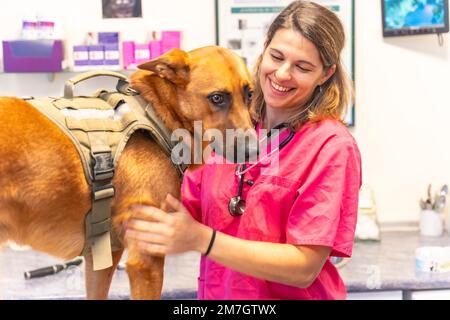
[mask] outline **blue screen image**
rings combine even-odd
[[[444,0],[385,0],[385,24],[387,29],[419,28],[422,27],[437,27],[444,26],[444,21],[445,17],[444,12]]]

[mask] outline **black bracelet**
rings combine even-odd
[[[206,252],[203,256],[205,256],[205,257],[209,255],[214,243],[216,235],[216,231],[214,228],[213,231],[210,242],[208,248]]]

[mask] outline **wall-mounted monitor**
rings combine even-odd
[[[383,37],[425,34],[436,34],[449,32],[449,23],[448,0],[381,0],[382,6],[383,32]]]

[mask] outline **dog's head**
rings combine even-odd
[[[227,160],[243,162],[249,158],[254,158],[257,152],[256,134],[250,117],[249,106],[251,101],[252,87],[251,76],[242,59],[230,50],[221,47],[212,46],[201,48],[188,52],[177,49],[172,50],[158,58],[139,66],[139,68],[151,72],[144,81],[142,75],[138,81],[132,78],[133,84],[147,100],[153,100],[155,94],[159,94],[159,102],[162,94],[168,101],[176,99],[167,105],[168,110],[181,126],[193,134],[199,126],[201,120],[202,150],[209,145],[219,154],[223,155]],[[164,88],[160,88],[161,92],[157,93],[154,88],[152,92],[153,97],[146,97],[142,86],[151,82],[155,82],[155,77],[164,82]],[[222,138],[222,143],[216,141]],[[136,82],[141,82],[136,87]],[[147,89],[147,94],[151,93]]]

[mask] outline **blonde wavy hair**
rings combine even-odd
[[[271,42],[276,32],[280,29],[290,29],[300,33],[304,37],[313,43],[318,50],[325,72],[334,65],[336,65],[336,72],[321,86],[316,88],[306,105],[299,106],[298,111],[288,122],[291,129],[295,130],[307,121],[318,122],[327,118],[331,118],[343,122],[342,118],[345,116],[349,102],[354,96],[353,84],[344,70],[340,56],[345,43],[345,36],[344,29],[340,20],[333,12],[322,6],[312,2],[299,0],[294,1],[277,16],[270,26],[266,36],[264,52]],[[251,113],[254,121],[261,123],[266,107],[259,78],[261,64],[264,53],[258,59],[254,69],[254,90],[251,108]],[[304,112],[307,107],[308,111]]]

